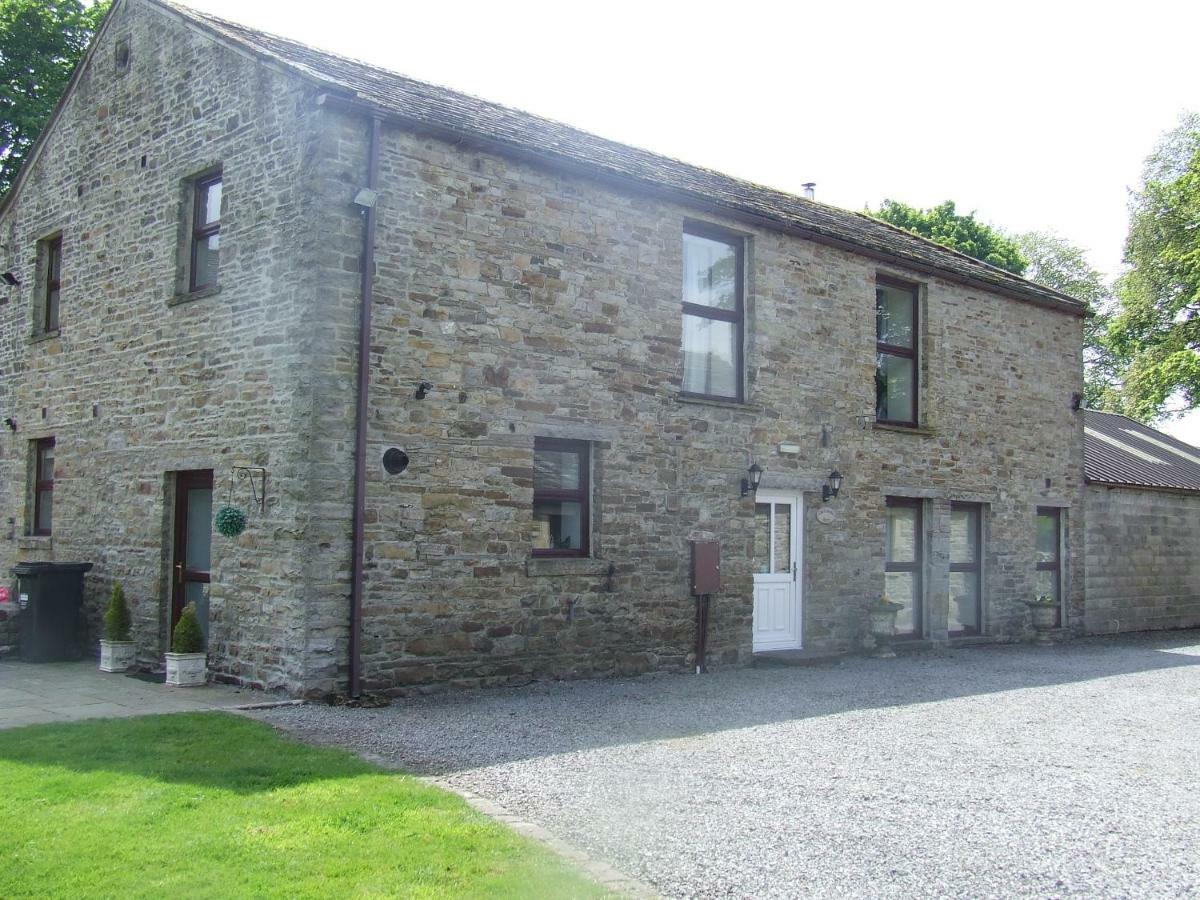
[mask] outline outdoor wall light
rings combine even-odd
[[[843,481],[843,477],[840,472],[835,469],[830,473],[825,484],[822,489],[822,498],[823,502],[827,502],[832,499],[837,497],[840,491]]]
[[[424,400],[433,389],[434,385],[427,381],[420,381],[414,394],[415,399],[420,400]]]
[[[20,282],[11,271],[6,271],[0,274],[0,279],[7,285],[11,287],[19,286]]]
[[[4,420],[4,425],[12,432],[16,432],[18,427],[15,418],[9,417]]]
[[[741,496],[744,497],[752,492],[757,492],[760,484],[764,469],[758,463],[752,463],[748,470],[749,477],[741,479]]]

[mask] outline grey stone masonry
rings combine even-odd
[[[399,691],[686,668],[694,664],[695,600],[689,595],[689,539],[721,541],[723,591],[713,597],[709,659],[716,666],[752,661],[754,500],[738,490],[751,460],[765,467],[762,487],[802,498],[802,636],[806,650],[840,652],[863,647],[867,602],[883,592],[885,503],[889,495],[923,500],[923,642],[947,641],[951,502],[983,505],[983,638],[1012,641],[1027,636],[1025,600],[1034,594],[1036,507],[1065,509],[1064,632],[1083,630],[1083,430],[1070,398],[1082,388],[1081,317],[1067,305],[1032,302],[729,216],[658,192],[449,138],[389,117],[382,130],[368,420],[363,665],[368,690]],[[174,471],[212,469],[218,506],[231,494],[251,516],[240,538],[213,537],[209,666],[219,678],[302,694],[346,689],[363,214],[351,201],[367,180],[371,112],[151,0],[124,0],[110,16],[82,74],[0,220],[5,265],[22,279],[0,302],[0,409],[20,422],[17,433],[0,432],[0,503],[11,523],[0,541],[0,569],[30,558],[90,560],[87,611],[93,632],[112,581],[120,579],[133,603],[139,653],[151,663],[166,649]],[[745,246],[744,402],[699,401],[682,396],[682,230],[694,221],[725,229]],[[592,449],[591,556],[583,559],[533,559],[533,446],[539,436],[586,440]],[[882,274],[918,285],[921,423],[908,429],[875,425],[875,279]],[[187,179],[219,165],[224,179],[219,291],[178,297],[187,231]],[[52,336],[36,334],[38,241],[63,235],[62,328]],[[31,440],[56,437],[53,536],[31,536]],[[232,471],[243,463],[267,469],[266,509],[259,511]],[[387,447],[404,448],[411,464],[389,476],[380,462]],[[840,497],[822,504],[820,488],[833,468],[846,476]],[[131,46],[128,70],[113,64],[117,40]]]
[[[133,609],[135,635],[143,660],[154,662],[165,649],[171,512],[170,472],[211,468],[218,502],[227,499],[235,463],[262,465],[269,469],[266,511],[252,510],[248,530],[236,541],[213,537],[211,664],[216,675],[267,687],[296,688],[304,683],[306,569],[312,557],[306,537],[313,418],[309,311],[318,298],[304,263],[313,257],[313,145],[320,113],[310,89],[183,25],[156,8],[135,2],[117,5],[65,105],[0,219],[5,268],[11,268],[22,284],[0,296],[0,408],[18,422],[18,432],[0,435],[0,504],[8,521],[0,549],[0,570],[22,559],[86,560],[96,564],[87,581],[87,614],[93,639],[111,582],[121,580]],[[219,290],[192,299],[178,294],[189,177],[220,165],[224,180]],[[38,334],[37,242],[61,232],[63,252],[60,329],[53,335]],[[57,440],[52,536],[31,537],[31,440],[50,436]],[[114,64],[117,40],[129,40],[130,64],[126,71]]]
[[[1089,485],[1086,490],[1087,535],[1085,588],[1087,597],[1086,630],[1093,633],[1196,627],[1200,621],[1200,493]]]

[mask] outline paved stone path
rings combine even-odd
[[[389,709],[353,710],[315,706],[266,711],[257,715],[310,741],[344,745],[488,799],[671,897],[1200,897],[1200,631],[1082,640],[1055,648],[981,647],[888,660],[857,658],[824,668],[738,670],[711,674],[555,684],[400,701]]]
[[[94,661],[34,664],[11,660],[0,660],[0,728],[102,717],[122,717],[150,714],[228,708],[278,699],[259,692],[221,685],[187,688],[176,688],[140,680],[125,675],[101,673]]]

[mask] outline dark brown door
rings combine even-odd
[[[172,608],[170,624],[172,631],[186,603],[194,602],[206,639],[208,631],[208,603],[204,590],[210,580],[212,532],[212,504],[213,474],[211,470],[180,472],[176,474],[174,546],[172,562]]]

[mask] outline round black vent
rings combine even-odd
[[[399,448],[393,447],[386,450],[383,456],[383,465],[386,472],[392,475],[400,474],[406,470],[409,464],[409,456],[405,451]]]

